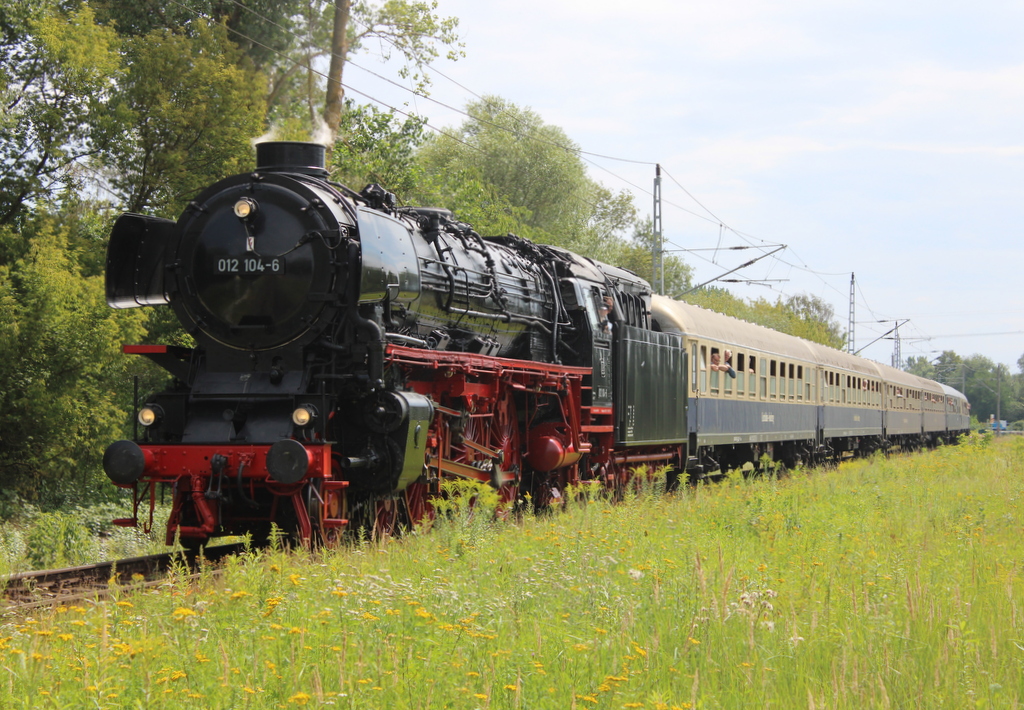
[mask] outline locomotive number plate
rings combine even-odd
[[[217,260],[216,273],[232,273],[256,275],[263,273],[283,274],[285,269],[285,260],[277,258],[244,257],[246,258],[225,258]]]

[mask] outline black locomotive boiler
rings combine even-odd
[[[138,526],[161,485],[173,493],[167,540],[199,545],[214,536],[249,532],[264,536],[273,524],[309,539],[334,537],[352,521],[386,527],[427,519],[445,478],[465,478],[493,484],[508,503],[527,491],[542,505],[573,483],[621,486],[637,465],[668,466],[674,471],[703,476],[766,452],[794,462],[887,446],[932,443],[966,428],[963,396],[853,358],[779,334],[767,338],[747,324],[669,301],[654,301],[649,284],[631,272],[510,235],[484,238],[444,209],[397,207],[394,196],[374,184],[358,193],[328,179],[322,145],[276,141],[257,145],[256,171],[223,179],[195,198],[176,221],[125,213],[113,227],[107,257],[107,300],[115,308],[169,305],[196,345],[126,345],[124,351],[149,357],[170,374],[170,386],[137,402],[138,435],[109,446],[103,467],[115,483],[133,491],[134,516],[119,523]],[[702,381],[712,349],[740,352],[755,384],[713,391]],[[929,394],[929,408],[900,409],[901,430],[887,426],[888,401],[852,396],[859,383]],[[870,427],[828,427],[838,411],[842,422],[868,416]]]

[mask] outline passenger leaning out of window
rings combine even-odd
[[[731,351],[727,349],[724,352],[724,364],[721,360],[721,358],[717,351],[712,352],[711,358],[710,369],[714,371],[720,371],[727,372],[730,377],[736,378],[736,373],[730,362],[732,355]]]

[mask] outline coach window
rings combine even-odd
[[[802,365],[798,365],[796,368],[796,378],[797,382],[796,389],[796,397],[798,401],[802,401],[804,398],[804,371]]]
[[[697,347],[697,343],[691,343],[691,390],[696,393],[698,386],[698,368]]]
[[[733,390],[733,385],[735,377],[729,376],[729,371],[722,371],[722,378],[723,390],[725,395],[731,395]],[[730,353],[728,361],[723,356],[723,364],[735,368],[733,361],[732,361],[735,355]]]
[[[750,398],[755,398],[757,394],[757,358],[754,356],[750,356],[748,364],[748,390]]]
[[[789,363],[788,368],[789,384],[788,395],[790,400],[794,399],[797,388],[797,384],[795,375],[796,373],[796,367],[793,363]]]
[[[778,364],[776,360],[772,360],[769,362],[768,385],[769,383],[768,394],[772,400],[777,398],[777,380]]]
[[[700,389],[701,393],[706,393],[708,385],[707,378],[707,346],[701,344],[700,349],[699,368],[700,366]]]
[[[710,390],[712,394],[718,394],[720,391],[720,372],[716,368],[721,365],[721,354],[719,348],[712,346],[710,358]]]
[[[745,375],[746,371],[745,364],[745,358],[744,354],[736,352],[734,356],[735,360],[734,367],[737,373],[736,384],[736,392],[738,396],[742,396],[744,393]]]

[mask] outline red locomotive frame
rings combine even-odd
[[[415,525],[432,517],[431,498],[440,494],[442,480],[461,478],[490,483],[498,489],[503,502],[511,506],[522,493],[524,468],[534,477],[530,486],[535,505],[549,505],[569,486],[589,482],[613,488],[625,484],[630,463],[678,464],[682,453],[678,445],[616,451],[612,408],[583,405],[591,369],[462,353],[388,345],[384,365],[399,369],[408,388],[434,402],[434,418],[424,440],[423,475],[395,497],[375,501],[374,527],[389,532],[400,521]],[[298,535],[305,541],[331,538],[348,525],[347,479],[332,454],[331,443],[303,443],[309,462],[308,474],[298,483],[284,484],[273,480],[265,464],[270,445],[140,443],[145,459],[144,473],[138,482],[121,486],[133,490],[134,517],[115,521],[122,526],[139,526],[139,510],[147,504],[151,528],[158,484],[168,485],[174,493],[166,541],[204,542],[211,536],[248,529],[256,523],[277,521],[284,505],[293,507]],[[220,506],[210,491],[226,485],[243,498],[255,499],[258,489],[273,495],[274,505],[261,518],[247,517],[244,506]],[[524,410],[516,401],[547,405],[547,421],[533,422],[539,406]],[[159,346],[126,346],[124,351],[145,354]],[[215,456],[225,457],[218,475],[211,467]],[[545,478],[538,486],[538,471]]]

